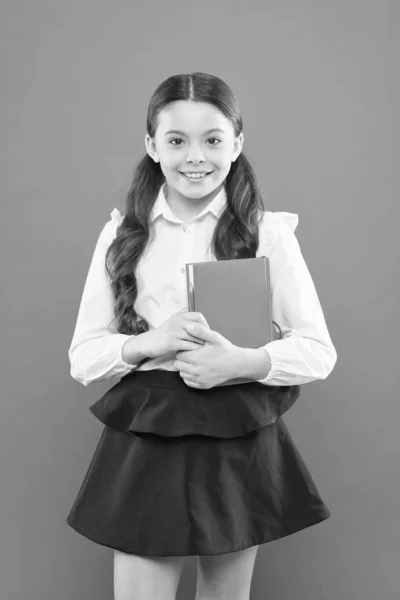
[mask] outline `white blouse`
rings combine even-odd
[[[270,356],[271,368],[266,378],[257,381],[266,385],[290,385],[301,384],[328,377],[336,362],[337,354],[330,337],[315,287],[294,232],[298,224],[298,215],[294,213],[265,211],[260,226],[260,242],[256,256],[269,256],[272,293],[272,317],[281,327],[282,337],[262,346]],[[185,263],[216,260],[210,246],[214,229],[227,201],[225,186],[202,212],[185,224],[182,220],[173,214],[165,198],[163,185],[154,204],[150,220],[155,232],[141,257],[136,271],[138,294],[134,307],[137,313],[147,321],[150,329],[158,327],[175,312],[183,308],[188,309],[185,273]],[[105,254],[123,218],[118,209],[114,208],[99,235],[90,264],[83,291],[74,332],[68,353],[71,366],[70,375],[86,387],[90,382],[121,378],[132,370],[164,369],[174,371],[175,353],[169,353],[154,359],[149,359],[138,367],[122,360],[122,347],[129,338],[133,336],[117,332],[113,304],[113,294],[105,267]]]

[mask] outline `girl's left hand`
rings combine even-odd
[[[234,377],[237,377],[238,353],[238,347],[233,344],[218,332],[214,331],[199,323],[191,323],[186,326],[187,331],[192,335],[204,341],[204,345],[200,345],[198,349],[187,351],[180,351],[175,354],[177,359],[174,363],[175,368],[179,370],[180,375],[188,386],[203,389],[208,389],[214,386],[225,382]]]

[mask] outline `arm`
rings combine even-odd
[[[330,337],[316,290],[296,237],[292,229],[281,221],[276,224],[276,233],[272,241],[270,253],[270,263],[272,294],[272,308],[273,320],[280,324],[283,339],[275,340],[257,349],[242,349],[241,358],[241,376],[251,378],[265,385],[293,385],[302,384],[319,379],[325,379],[331,372],[337,360],[337,354]]]
[[[76,380],[86,386],[93,381],[100,381],[123,376],[135,368],[140,360],[145,357],[141,355],[139,336],[128,335],[117,332],[115,323],[113,294],[105,268],[105,254],[116,233],[116,229],[120,221],[121,217],[118,210],[114,209],[111,214],[111,218],[105,225],[99,235],[86,279],[81,300],[75,329],[68,353],[71,367],[70,374]]]
[[[244,377],[249,379],[253,379],[262,383],[262,378],[266,378],[270,371],[271,367],[271,361],[269,353],[264,348],[256,349],[237,347],[235,347],[235,357],[233,361],[234,365],[234,376]],[[269,386],[274,384],[268,383]]]

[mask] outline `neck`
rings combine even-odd
[[[164,194],[167,202],[174,215],[185,222],[189,221],[201,213],[204,209],[219,193],[223,184],[217,188],[217,189],[203,197],[199,198],[189,198],[180,193],[175,189],[169,189],[167,183],[165,183]]]

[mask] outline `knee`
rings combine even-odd
[[[195,600],[250,600],[250,586],[248,585],[233,587],[222,583],[214,584],[210,582],[199,584],[198,581],[196,592]]]
[[[196,595],[195,600],[250,600],[250,595],[249,591],[239,592],[236,589],[233,593],[229,591],[211,592],[203,591]]]

